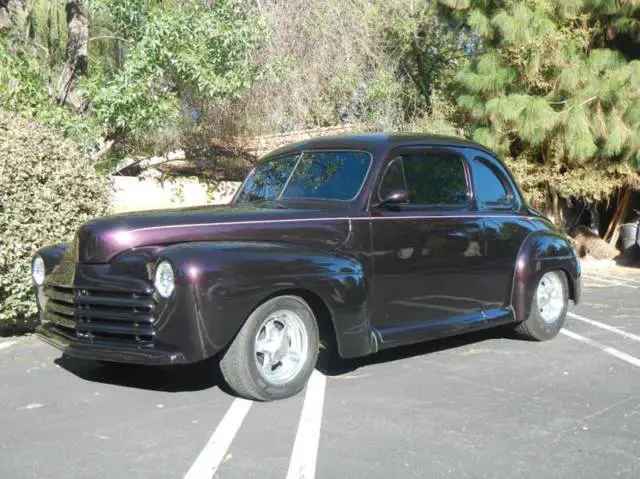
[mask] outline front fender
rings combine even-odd
[[[53,270],[60,264],[69,247],[68,243],[60,243],[48,246],[39,249],[34,256],[41,256],[45,265],[45,278],[50,275]],[[33,291],[35,295],[37,308],[38,312],[38,316],[41,316],[46,300],[44,294],[44,285],[38,286],[33,282],[32,283]]]
[[[580,278],[581,274],[579,261],[573,247],[568,238],[558,232],[550,231],[537,231],[530,234],[525,240],[521,246],[516,260],[512,292],[512,305],[517,322],[524,321],[529,315],[534,295],[540,278],[546,273],[553,270],[563,270],[567,277],[570,298],[577,304],[581,296]]]
[[[176,344],[193,360],[208,358],[225,347],[235,336],[253,309],[266,299],[280,292],[302,290],[310,292],[321,298],[331,313],[340,356],[353,357],[371,353],[372,347],[368,316],[367,286],[362,265],[356,259],[338,252],[281,243],[247,242],[198,242],[171,246],[163,251],[158,261],[167,260],[172,263],[176,276],[176,288],[171,298],[165,301],[159,298],[158,316],[157,320],[158,338],[180,338],[185,344]]]
[[[45,264],[45,271],[47,275],[51,273],[54,268],[61,262],[66,252],[68,251],[69,247],[68,243],[60,243],[41,248],[36,252],[36,255],[40,255],[42,257]]]

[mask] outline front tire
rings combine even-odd
[[[236,394],[249,399],[268,401],[293,396],[304,388],[316,364],[319,346],[319,334],[315,315],[307,303],[299,296],[283,295],[271,299],[260,305],[252,312],[220,361],[220,368],[227,383]]]
[[[516,326],[515,330],[517,335],[524,339],[540,341],[548,340],[556,336],[564,324],[568,308],[569,295],[566,275],[561,271],[552,271],[544,274],[540,279],[536,288],[528,318]]]

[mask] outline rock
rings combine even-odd
[[[590,256],[595,259],[612,259],[619,255],[619,251],[585,226],[576,226],[571,232],[572,240],[578,252],[580,257]]]

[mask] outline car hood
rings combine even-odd
[[[238,204],[140,212],[98,218],[87,222],[80,227],[74,240],[73,253],[77,262],[86,263],[108,263],[117,253],[138,247],[156,245],[168,245],[187,242],[236,240],[241,241],[282,241],[334,249],[346,239],[349,229],[349,221],[346,217],[346,208],[337,205],[291,206],[276,204],[258,206],[250,204]]]

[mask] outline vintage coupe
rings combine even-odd
[[[546,219],[525,203],[509,171],[492,152],[477,144],[455,138],[401,134],[372,134],[317,138],[276,150],[253,168],[229,205],[134,213],[93,219],[80,227],[72,243],[41,248],[32,260],[33,281],[42,322],[38,329],[39,336],[68,355],[97,361],[162,365],[197,362],[218,355],[225,380],[241,396],[265,401],[290,396],[303,389],[316,363],[320,342],[333,343],[341,358],[364,356],[388,348],[511,323],[521,337],[542,341],[554,337],[563,325],[569,300],[578,301],[580,296],[580,266],[571,242]]]

